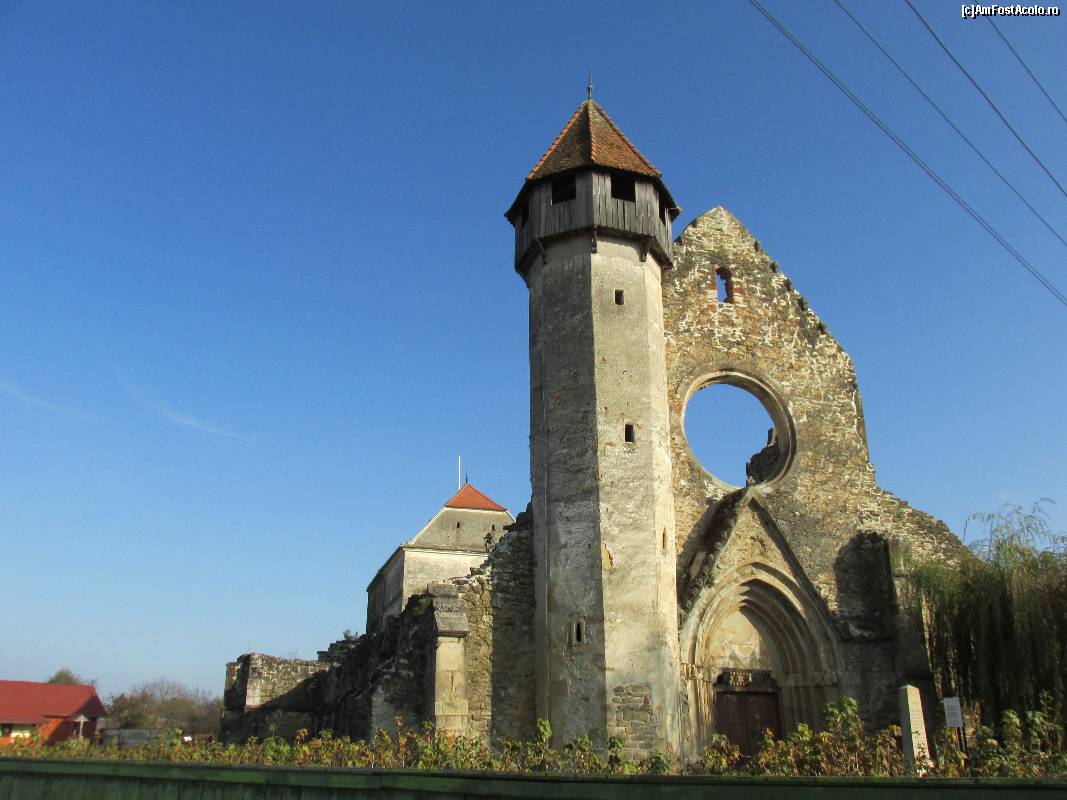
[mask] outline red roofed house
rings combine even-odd
[[[424,591],[429,583],[442,582],[454,577],[464,576],[484,562],[487,554],[486,535],[495,543],[503,535],[505,526],[515,521],[506,508],[496,503],[467,482],[413,538],[401,545],[378,571],[368,587],[367,633],[379,630],[388,618],[401,614],[409,596]]]
[[[71,738],[91,739],[95,734],[98,720],[105,715],[106,711],[93,686],[0,680],[0,746],[10,744],[14,739],[39,734],[46,743],[52,744]]]

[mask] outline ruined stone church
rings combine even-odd
[[[366,636],[336,642],[309,662],[247,653],[227,666],[222,736],[230,740],[306,728],[362,738],[398,719],[496,739],[530,737],[539,718],[550,721],[557,746],[584,734],[600,744],[621,735],[637,757],[654,750],[696,758],[710,733],[723,732],[749,752],[763,727],[785,733],[801,722],[817,725],[822,705],[846,693],[858,699],[864,719],[878,727],[894,721],[897,687],[908,682],[930,692],[929,669],[920,624],[897,601],[906,559],[951,559],[961,545],[943,524],[878,487],[869,457],[864,416],[852,361],[758,240],[722,207],[703,213],[674,240],[671,226],[680,212],[659,171],[635,147],[595,101],[584,101],[528,175],[505,216],[515,230],[515,268],[529,291],[531,504],[517,519],[472,487],[464,487],[420,533],[397,550],[371,583]],[[682,421],[693,394],[721,382],[753,393],[774,423],[767,447],[749,461],[746,486],[731,486],[704,470],[689,448]]]

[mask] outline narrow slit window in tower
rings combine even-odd
[[[582,621],[579,620],[574,623],[574,633],[573,638],[575,644],[581,644],[583,641],[584,630]]]
[[[615,199],[632,202],[636,201],[636,187],[634,177],[629,175],[616,174],[611,176],[611,196]]]
[[[575,176],[572,174],[553,180],[551,188],[552,196],[551,198],[552,204],[556,204],[576,199],[576,191]]]
[[[461,528],[461,524],[460,522],[456,522],[456,529],[460,529]]]
[[[632,444],[636,442],[635,428],[634,424],[628,423],[624,425],[624,441],[629,444]]]
[[[729,271],[723,268],[718,268],[715,273],[715,292],[717,303],[733,303],[733,290],[732,277]]]
[[[624,290],[618,289],[614,291],[614,300],[615,304],[620,306],[624,304]]]

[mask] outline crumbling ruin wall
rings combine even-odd
[[[664,275],[664,307],[674,495],[676,508],[681,625],[693,610],[704,559],[726,532],[717,510],[723,501],[739,491],[706,472],[691,451],[684,430],[685,407],[693,393],[713,383],[729,383],[754,393],[776,424],[771,444],[750,462],[750,496],[787,549],[796,585],[812,589],[818,609],[833,625],[841,658],[841,675],[828,677],[841,691],[856,696],[870,722],[881,725],[893,720],[895,687],[926,668],[913,636],[903,650],[899,616],[894,611],[894,576],[890,570],[891,553],[909,550],[918,560],[954,558],[962,547],[945,525],[878,487],[869,457],[864,418],[853,362],[759,243],[729,212],[719,207],[695,219],[674,245],[675,266]],[[725,302],[716,298],[716,276],[728,289]]]
[[[536,723],[536,705],[534,671],[534,603],[532,529],[530,513],[525,511],[509,528],[483,566],[473,571],[470,576],[453,580],[465,605],[470,631],[465,643],[469,713],[468,732],[488,736],[491,741],[528,738],[533,734]]]
[[[302,727],[314,734],[326,730],[355,739],[369,739],[377,728],[395,732],[397,721],[410,728],[429,720],[441,728],[499,739],[529,737],[535,729],[532,533],[528,514],[522,514],[481,566],[468,576],[426,586],[426,591],[412,596],[400,616],[391,618],[379,632],[335,643],[320,653],[320,661],[289,660],[249,653],[228,665],[222,738],[229,742],[276,734],[291,737]]]
[[[253,735],[261,737],[272,735],[292,736],[299,728],[310,728],[313,724],[313,713],[317,705],[317,697],[309,681],[313,676],[331,667],[330,662],[280,658],[259,653],[242,654],[236,661],[227,663],[220,736],[223,741],[242,741]]]
[[[428,717],[426,682],[431,649],[435,638],[433,627],[433,598],[425,593],[413,597],[399,617],[389,619],[382,631],[360,637],[338,666],[315,679],[316,704],[314,731],[327,730],[356,739],[369,739],[376,727],[395,732],[397,719],[406,726],[416,726]]]

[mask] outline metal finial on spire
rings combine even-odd
[[[592,100],[593,90],[592,71],[590,67],[587,88],[587,99],[591,101]]]

